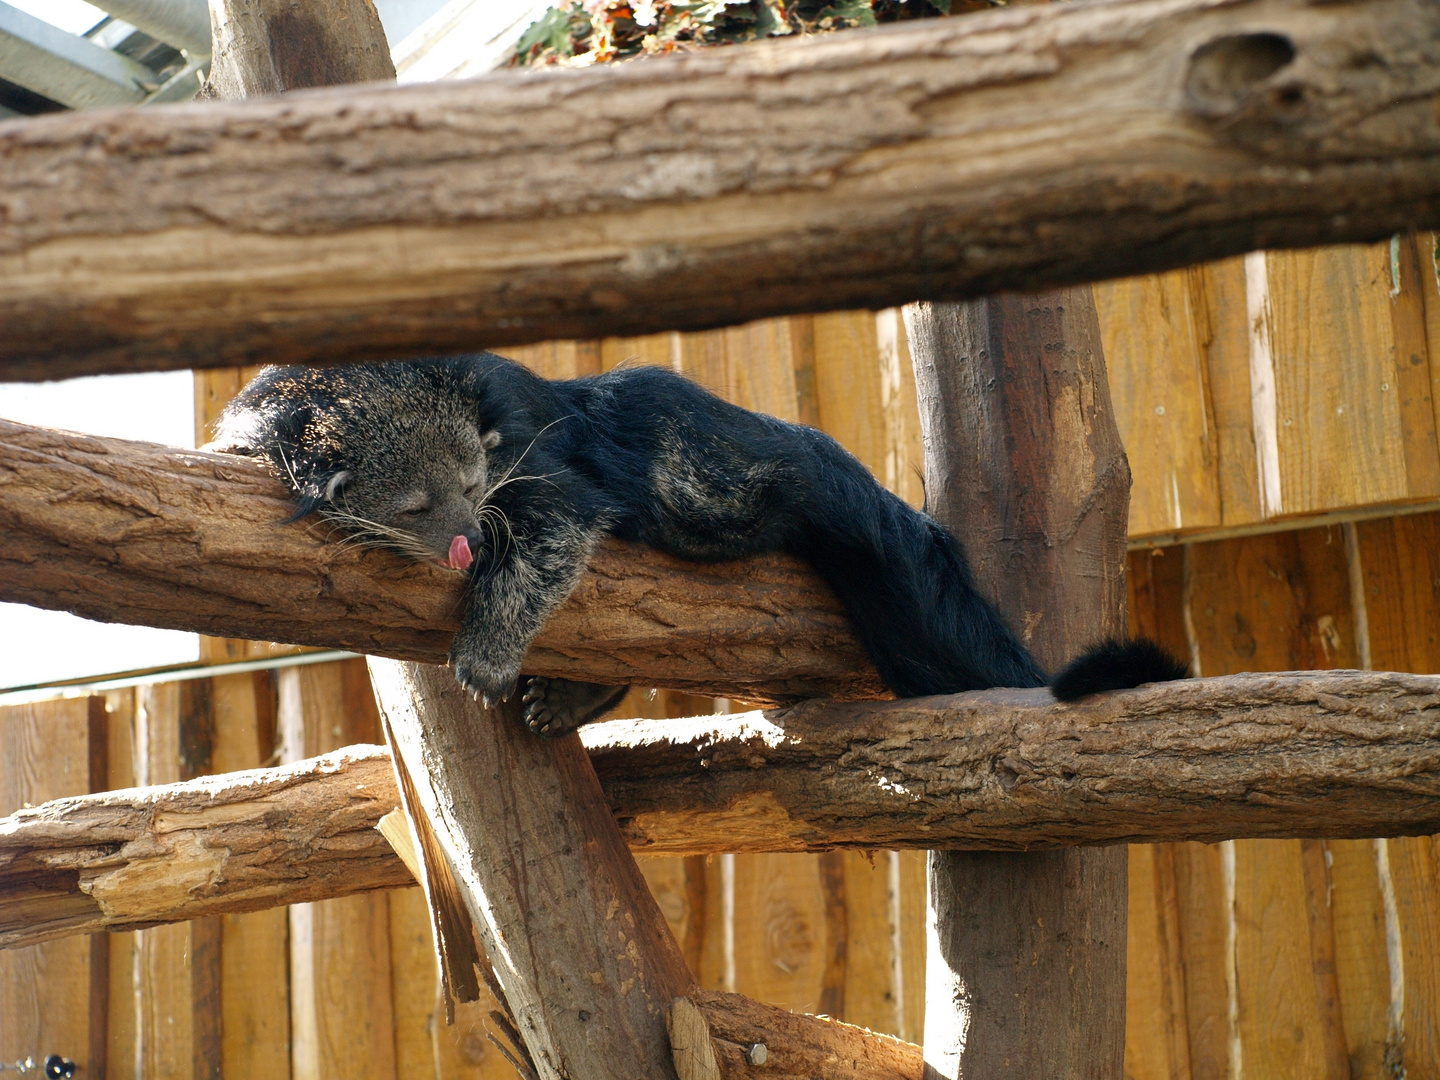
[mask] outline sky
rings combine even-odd
[[[4,0],[10,5],[72,33],[83,34],[105,17],[105,13],[100,9],[80,0]]]
[[[0,417],[29,424],[190,447],[194,446],[194,391],[191,371],[96,377],[44,383],[0,383]],[[198,659],[198,637],[189,633],[97,623],[63,612],[46,611],[22,605],[0,604],[0,690],[15,686],[192,661]]]

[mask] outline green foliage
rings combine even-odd
[[[542,55],[566,58],[574,55],[577,30],[583,39],[589,32],[589,21],[579,3],[567,7],[553,7],[527,29],[518,42],[516,48],[517,56],[523,58],[522,64]]]

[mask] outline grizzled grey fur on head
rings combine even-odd
[[[467,568],[471,589],[450,657],[461,685],[488,701],[506,698],[517,688],[523,656],[546,620],[571,593],[598,538],[609,533],[688,558],[716,561],[781,550],[807,559],[838,594],[883,678],[900,697],[1044,683],[1044,675],[992,606],[977,593],[959,543],[940,525],[882,488],[855,458],[821,432],[734,407],[672,372],[640,366],[575,380],[550,382],[498,355],[317,368],[267,368],[226,408],[214,448],[261,457],[296,490],[296,517],[319,511],[360,541]],[[1115,646],[1082,656],[1056,684],[1067,696],[1181,676],[1184,669],[1156,649]],[[593,718],[618,701],[625,689],[534,677],[524,682],[525,719],[534,730],[557,735]]]

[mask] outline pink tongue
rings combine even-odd
[[[464,535],[457,535],[452,539],[449,549],[447,562],[450,567],[460,570],[467,569],[473,561],[468,541]]]

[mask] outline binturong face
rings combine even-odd
[[[267,367],[225,408],[210,449],[262,458],[295,489],[296,518],[318,511],[347,534],[346,543],[390,548],[420,561],[433,561],[457,570],[467,570],[487,547],[493,552],[509,539],[508,521],[499,508],[486,503],[507,477],[492,456],[502,440],[493,420],[484,420],[473,372],[470,367],[415,361],[347,365],[335,368]]]
[[[486,545],[498,539],[491,517],[499,512],[484,505],[489,489],[488,453],[500,443],[499,432],[480,433],[467,419],[432,416],[398,419],[373,428],[365,446],[352,447],[353,466],[337,472],[327,485],[322,514],[360,541],[387,547],[420,560],[433,560],[456,570],[467,570]]]

